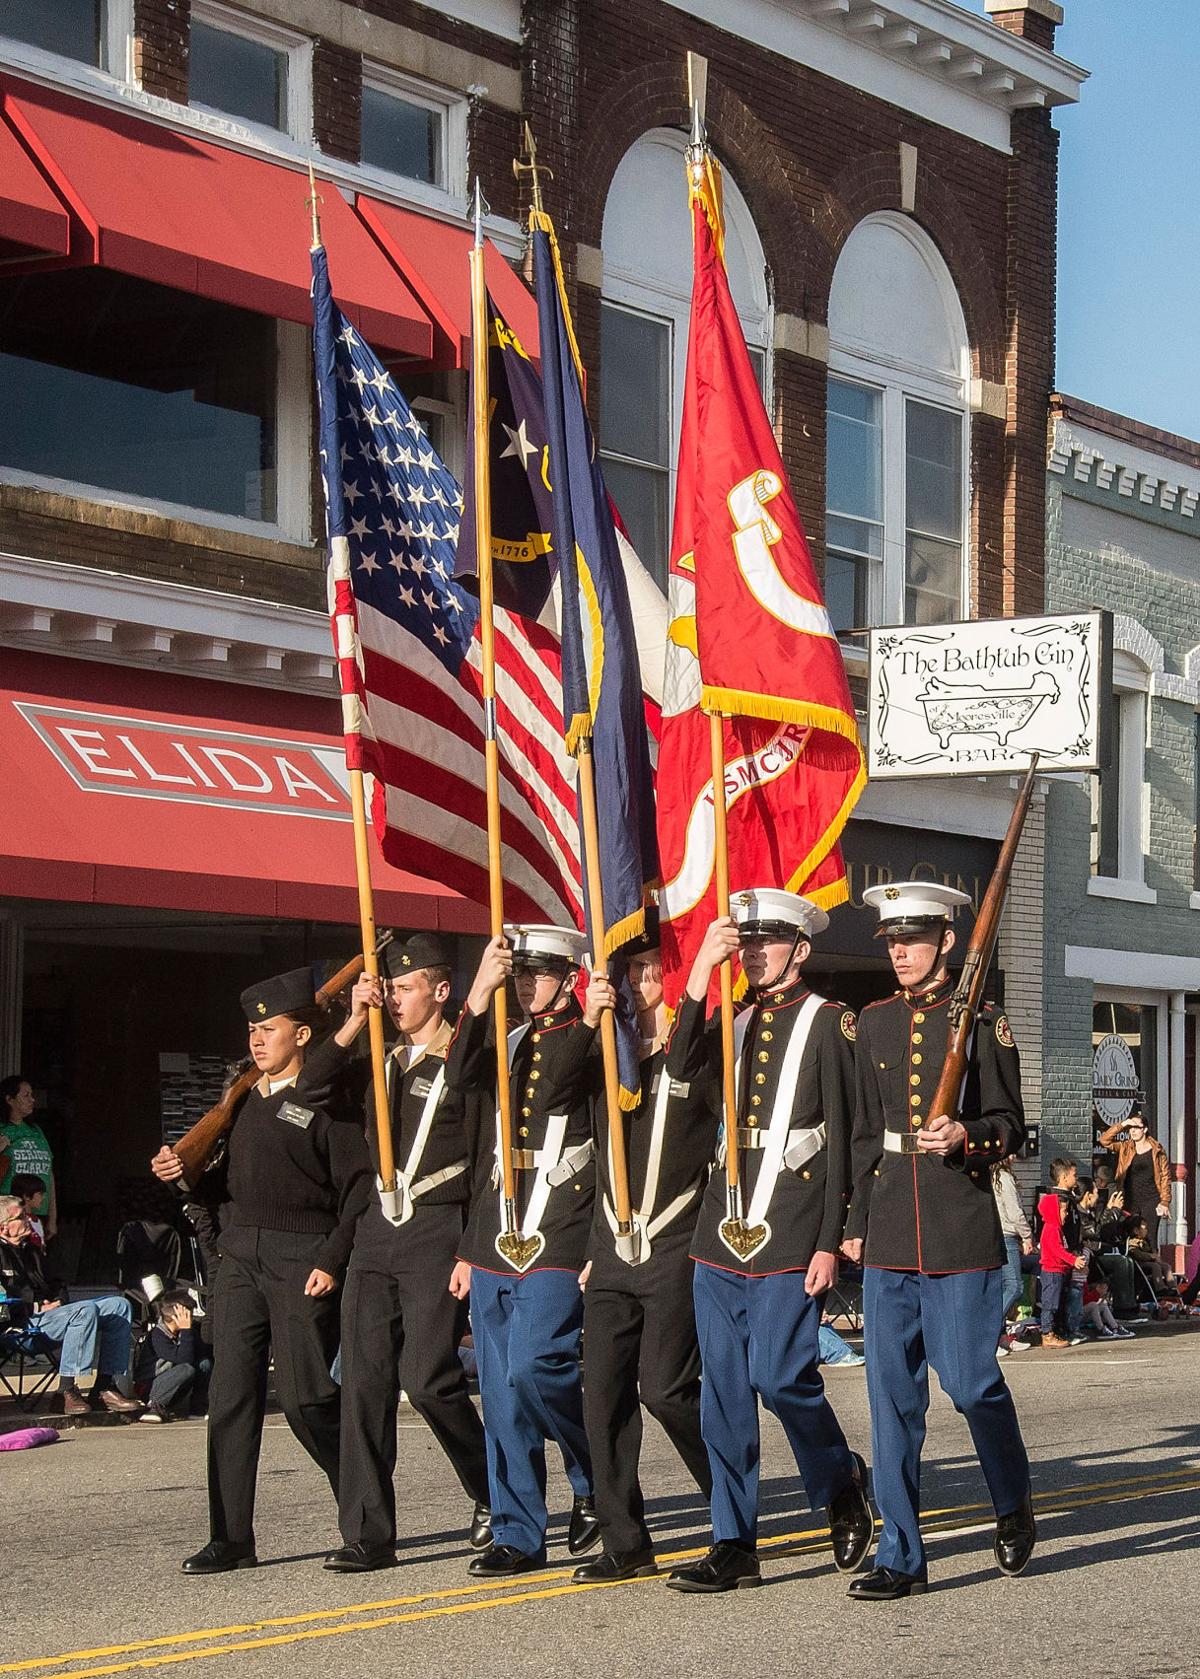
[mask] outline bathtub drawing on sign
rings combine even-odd
[[[1025,687],[990,688],[980,683],[950,683],[936,677],[929,678],[923,691],[914,697],[924,710],[927,729],[938,738],[940,748],[945,752],[953,735],[992,736],[1000,747],[1006,747],[1011,737],[1021,732],[1045,703],[1056,704],[1059,698],[1059,685],[1051,672],[1039,671]]]

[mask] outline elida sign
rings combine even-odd
[[[1111,688],[1111,617],[1098,612],[947,624],[882,628],[871,631],[870,656],[868,770],[872,779],[969,774],[1009,774],[1026,769],[1032,754],[1039,754],[1038,771],[1099,769],[1106,760]]]

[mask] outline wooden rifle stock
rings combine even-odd
[[[231,1128],[239,1105],[261,1076],[252,1064],[236,1080],[223,1095],[220,1101],[189,1129],[174,1146],[174,1151],[183,1165],[184,1171],[181,1188],[194,1188],[202,1175],[211,1163],[221,1141]],[[328,1009],[340,994],[357,980],[365,966],[361,953],[347,963],[315,994],[314,1005],[323,1010]],[[379,938],[377,950],[391,940],[389,932]]]
[[[1034,754],[1019,792],[1001,850],[982,905],[977,916],[960,979],[950,1003],[950,1035],[946,1057],[930,1109],[931,1117],[945,1116],[954,1121],[958,1116],[972,1036],[982,1002],[987,975],[996,943],[1014,861],[1031,800],[1038,755]]]

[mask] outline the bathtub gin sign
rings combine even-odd
[[[1087,771],[1102,767],[1107,757],[1111,686],[1111,617],[1097,612],[876,629],[871,632],[868,724],[869,774],[878,779],[957,774],[1008,774],[1025,769],[1033,752],[1039,754],[1039,771]]]

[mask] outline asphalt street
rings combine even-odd
[[[939,1392],[933,1396],[924,1495],[931,1540],[930,1594],[892,1606],[851,1604],[831,1563],[821,1519],[806,1510],[782,1434],[772,1418],[764,1425],[763,1588],[714,1598],[679,1597],[654,1579],[601,1588],[573,1588],[563,1539],[571,1495],[559,1466],[550,1475],[554,1517],[548,1570],[501,1588],[468,1580],[465,1500],[427,1430],[405,1407],[400,1418],[401,1567],[358,1578],[327,1574],[319,1559],[338,1540],[329,1490],[278,1416],[269,1419],[259,1479],[258,1569],[205,1580],[181,1577],[178,1562],[207,1538],[203,1422],[80,1429],[52,1448],[0,1457],[5,1498],[4,1645],[0,1673],[45,1679],[176,1673],[183,1679],[323,1679],[330,1674],[626,1679],[625,1675],[882,1675],[889,1679],[977,1673],[1081,1679],[1147,1679],[1194,1669],[1196,1548],[1200,1540],[1200,1324],[1055,1353],[1034,1351],[1005,1361],[1030,1447],[1042,1542],[1025,1577],[1004,1580],[992,1565],[990,1516],[965,1427]],[[643,1475],[662,1562],[706,1546],[706,1511],[656,1424],[648,1424]],[[831,1370],[827,1386],[852,1444],[869,1449],[863,1370]]]

